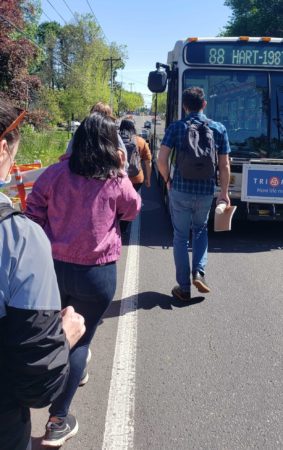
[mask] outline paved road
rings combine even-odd
[[[118,265],[119,279],[115,300],[107,312],[92,343],[93,357],[89,365],[90,381],[85,387],[79,389],[71,409],[78,419],[80,427],[79,434],[65,445],[66,450],[176,450],[283,450],[282,418],[283,388],[282,350],[283,300],[282,262],[283,248],[282,226],[263,224],[236,225],[230,233],[210,233],[209,259],[207,277],[213,291],[204,298],[193,291],[194,298],[191,305],[185,305],[172,299],[170,292],[175,282],[172,252],[172,231],[169,219],[164,209],[157,184],[153,175],[153,187],[142,191],[144,205],[140,218],[132,227],[131,236],[124,239],[123,255]],[[47,416],[47,410],[33,412],[33,434],[34,448],[38,448]]]

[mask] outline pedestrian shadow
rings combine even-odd
[[[47,447],[41,445],[41,442],[43,438],[43,436],[41,437],[33,437],[31,438],[32,444],[32,450],[43,450],[47,448]],[[61,448],[59,447],[53,447],[55,450]]]
[[[182,301],[168,295],[153,291],[146,291],[138,294],[138,302],[137,309],[151,310],[157,307],[164,310],[174,310],[174,308],[187,308],[202,302],[205,300],[205,296],[198,296],[192,297],[190,301]],[[113,301],[101,320],[109,318],[118,317],[120,314],[121,307],[123,302],[131,301],[132,297],[129,297],[124,299]]]

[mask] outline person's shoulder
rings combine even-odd
[[[39,182],[41,186],[42,185],[47,185],[44,187],[51,187],[52,183],[56,181],[56,179],[61,178],[63,174],[68,173],[69,173],[69,158],[67,158],[59,161],[46,167],[41,175],[38,177],[37,182]]]
[[[118,186],[121,187],[125,182],[128,183],[124,180],[129,180],[127,173],[123,170],[120,170],[119,174],[110,178],[106,179],[108,180],[100,181],[104,184],[104,188],[107,189],[110,187],[116,189],[114,188]]]
[[[149,151],[148,143],[147,143],[145,139],[140,136],[136,136],[136,142],[138,147],[140,151]]]
[[[221,133],[224,133],[226,130],[226,128],[221,122],[215,121],[212,119],[208,119],[208,125],[211,129],[212,128]]]
[[[33,250],[38,248],[38,244],[41,247],[46,247],[46,249],[49,249],[50,245],[47,237],[40,225],[31,220],[23,214],[14,214],[0,223],[0,239],[2,242],[6,241],[10,251],[15,251],[19,250],[23,247],[27,251],[33,252]]]
[[[188,122],[184,119],[179,119],[177,120],[170,123],[172,124],[168,125],[173,127],[171,128],[181,128],[179,127],[185,128],[186,126],[186,122]]]
[[[110,186],[113,188],[113,192],[116,194],[120,193],[126,189],[127,190],[132,187],[132,184],[126,172],[125,171],[121,171],[119,175],[108,180],[107,179],[106,186]],[[118,191],[117,189],[118,187]]]
[[[166,133],[173,133],[177,132],[181,130],[186,130],[187,127],[186,122],[185,120],[181,119],[175,121],[170,123],[166,129]]]
[[[143,147],[147,144],[146,143],[145,139],[140,136],[136,135],[135,137],[138,145],[139,147]]]
[[[66,165],[68,165],[68,160],[70,159],[63,159],[59,161],[48,166],[44,168],[44,170],[40,176],[39,177],[39,178],[46,177],[50,177],[63,170]]]

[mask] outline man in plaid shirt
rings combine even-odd
[[[230,167],[229,158],[230,148],[226,129],[223,124],[209,119],[202,113],[207,104],[203,89],[196,87],[184,90],[182,97],[182,102],[186,117],[171,124],[168,128],[162,141],[158,159],[158,168],[167,185],[169,196],[171,216],[174,230],[174,236],[173,243],[177,285],[172,289],[173,296],[181,300],[189,301],[191,297],[190,265],[188,251],[188,245],[190,230],[192,228],[192,273],[193,283],[200,293],[209,293],[210,289],[205,279],[205,269],[207,261],[208,241],[207,224],[215,188],[215,177],[201,180],[183,179],[176,164],[172,181],[170,177],[169,157],[174,147],[177,153],[184,145],[188,127],[187,121],[194,123],[206,122],[213,133],[218,160],[218,164],[220,183],[220,190],[217,200],[217,205],[220,201],[224,201],[230,206],[228,191],[230,175]]]

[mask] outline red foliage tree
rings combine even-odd
[[[29,103],[29,99],[33,91],[39,89],[40,85],[40,80],[35,76],[29,75],[29,68],[32,62],[37,55],[39,49],[21,33],[25,33],[25,23],[23,11],[23,7],[29,7],[29,0],[1,0],[0,5],[0,87],[1,95],[13,101],[23,108]]]

